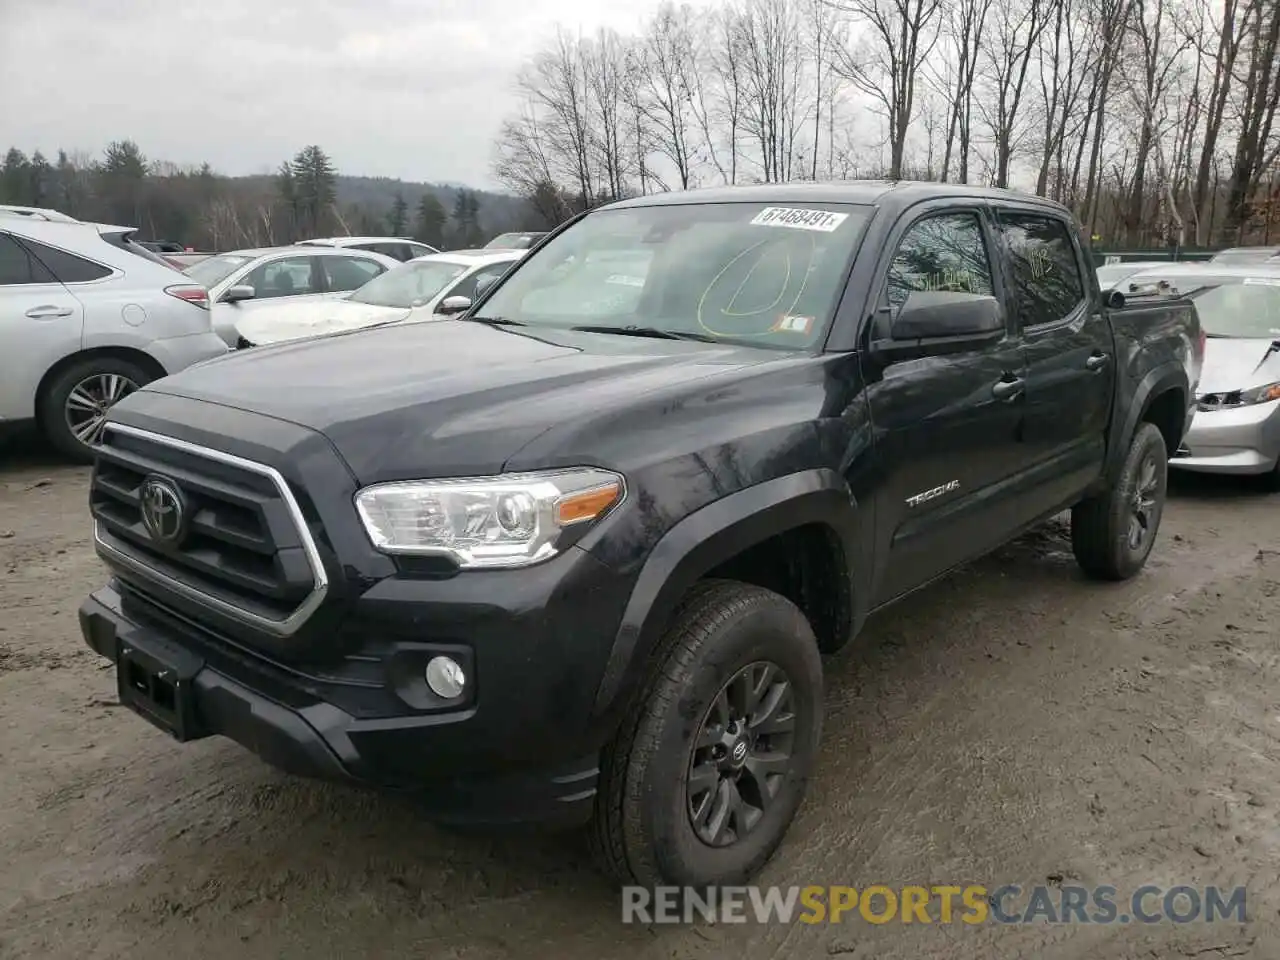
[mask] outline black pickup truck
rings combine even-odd
[[[1088,576],[1122,580],[1140,571],[1156,538],[1165,497],[1166,462],[1191,420],[1204,343],[1192,304],[1172,294],[1104,302],[1076,225],[1064,207],[1010,192],[937,184],[873,183],[726,188],[628,200],[589,212],[543,239],[523,262],[452,320],[402,323],[229,355],[153,383],[114,407],[90,485],[96,546],[112,577],[79,612],[86,643],[115,663],[121,700],[180,741],[223,734],[288,772],[416,793],[432,817],[450,823],[588,819],[602,862],[626,882],[720,884],[752,877],[781,842],[811,777],[823,719],[823,659],[858,634],[869,614],[1069,508],[1075,554]]]

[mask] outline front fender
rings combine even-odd
[[[831,469],[815,469],[769,480],[714,501],[677,523],[660,539],[643,564],[618,629],[595,698],[595,715],[607,712],[642,676],[642,669],[682,597],[697,580],[737,554],[776,535],[808,524],[821,523],[834,530],[850,561],[859,555],[854,546],[862,541],[861,514],[844,478]],[[853,599],[851,623],[859,623],[865,614],[866,591],[856,577],[851,584]]]

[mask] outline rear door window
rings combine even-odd
[[[1063,222],[1053,217],[1001,210],[999,216],[1013,265],[1013,278],[1020,320],[1024,328],[1054,323],[1071,315],[1085,302],[1085,287],[1071,233]]]
[[[0,233],[0,286],[15,286],[54,282],[54,277],[44,266],[34,259],[28,250],[8,234]]]

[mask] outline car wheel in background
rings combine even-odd
[[[92,461],[94,447],[100,440],[107,413],[114,404],[155,378],[143,367],[130,361],[114,357],[94,357],[72,364],[55,376],[47,385],[38,402],[38,413],[41,429],[50,443],[61,453],[79,462]]]

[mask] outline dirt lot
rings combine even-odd
[[[1102,588],[1079,579],[1060,526],[1049,526],[874,621],[861,644],[829,663],[828,722],[820,773],[799,821],[762,883],[869,885],[1072,882],[1131,891],[1143,883],[1248,885],[1248,923],[1087,926],[834,925],[653,927],[621,926],[618,896],[592,872],[576,837],[461,837],[427,826],[408,804],[279,775],[233,744],[213,739],[182,747],[115,705],[112,674],[82,646],[74,619],[77,602],[104,577],[88,543],[84,471],[10,453],[0,485],[0,955],[19,957],[167,957],[698,958],[1075,958],[1280,957],[1280,686],[1280,636],[1267,625],[1280,591],[1280,500],[1236,482],[1177,483],[1156,552],[1145,574],[1130,583]]]

